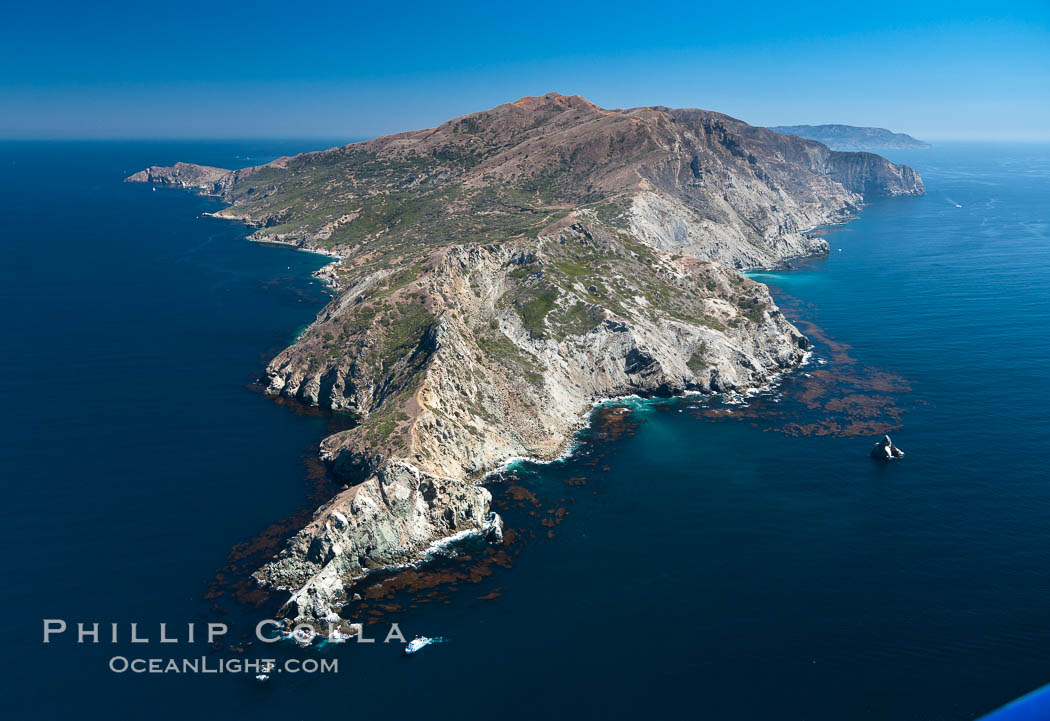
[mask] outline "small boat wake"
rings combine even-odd
[[[417,636],[407,644],[404,650],[405,655],[411,655],[416,653],[429,645],[444,642],[444,639],[440,637],[435,637]]]

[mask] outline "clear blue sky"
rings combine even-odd
[[[748,2],[544,2],[313,3],[136,1],[127,3],[45,2],[7,3],[0,26],[0,137],[220,137],[287,136],[361,137],[435,125],[445,119],[527,95],[552,91],[582,95],[604,107],[663,105],[715,109],[759,125],[833,122],[883,126],[931,139],[951,137],[1050,138],[1050,2],[876,2],[872,3]]]

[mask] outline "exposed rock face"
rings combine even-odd
[[[833,150],[848,151],[869,151],[911,149],[928,149],[930,145],[907,134],[897,133],[881,128],[830,124],[824,125],[775,126],[768,129],[784,134],[794,135],[823,143]]]
[[[766,289],[726,266],[762,266],[823,249],[823,242],[803,235],[805,227],[844,218],[862,203],[862,193],[922,192],[917,175],[875,156],[832,152],[818,143],[783,136],[707,111],[654,108],[608,111],[577,97],[550,94],[452,120],[436,129],[400,134],[234,172],[186,165],[145,171],[130,178],[194,187],[232,202],[220,215],[257,226],[254,237],[335,253],[342,259],[322,272],[338,293],[295,344],[278,355],[266,370],[267,393],[357,414],[359,425],[323,440],[320,455],[349,487],[316,512],[314,519],[255,578],[294,591],[285,612],[304,619],[329,617],[346,599],[346,583],[373,568],[414,558],[436,540],[467,531],[500,537],[489,494],[474,481],[513,456],[552,458],[562,452],[595,400],[616,395],[719,391],[756,386],[802,361],[808,342],[774,306]]]
[[[877,442],[871,452],[872,457],[878,460],[887,461],[895,460],[904,457],[904,452],[894,445],[890,437],[887,434],[883,439]]]
[[[912,169],[892,164],[884,158],[866,153],[838,153],[816,143],[754,127],[729,117],[707,111],[662,109],[679,129],[676,148],[681,159],[688,159],[688,168],[669,166],[657,173],[650,167],[642,170],[654,187],[652,192],[640,192],[633,197],[632,230],[648,242],[663,249],[707,258],[736,267],[772,266],[788,258],[827,251],[826,241],[803,234],[816,225],[844,220],[859,207],[865,197],[923,193],[922,181]]]
[[[392,461],[385,464],[368,480],[340,493],[319,510],[312,522],[293,538],[279,559],[262,570],[256,577],[295,590],[287,605],[289,615],[299,618],[326,619],[332,617],[334,608],[345,601],[344,580],[361,576],[368,569],[412,560],[435,541],[465,530],[484,528],[491,496],[487,490],[479,486],[427,474],[403,461]]]
[[[595,399],[631,393],[671,394],[689,390],[723,390],[761,385],[771,373],[798,365],[808,344],[773,305],[766,288],[716,264],[683,258],[675,261],[637,245],[645,260],[635,260],[621,240],[604,230],[575,225],[520,246],[452,247],[435,255],[429,271],[392,293],[386,310],[356,300],[397,284],[370,276],[332,303],[296,345],[281,353],[267,368],[268,392],[366,415],[362,425],[324,439],[321,454],[336,475],[348,481],[370,477],[336,497],[258,577],[275,585],[299,589],[288,612],[314,614],[325,604],[331,610],[343,597],[339,579],[353,578],[368,568],[408,560],[434,539],[482,525],[489,496],[471,480],[514,456],[552,458],[561,453]],[[556,277],[558,266],[621,257],[622,267],[607,269],[600,298],[580,284],[546,285],[545,274]],[[523,310],[543,301],[554,288],[562,291],[540,323]],[[656,311],[648,301],[660,302],[654,288],[666,291],[673,316]],[[397,345],[413,322],[408,345]]]
[[[828,170],[829,177],[846,187],[866,197],[909,195],[923,189],[922,181],[914,170],[907,166],[893,165],[880,156],[870,153],[840,153],[836,152],[831,155]]]

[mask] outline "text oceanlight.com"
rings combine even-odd
[[[279,672],[294,673],[338,673],[338,659],[287,659],[278,664],[278,659],[220,659],[204,657],[179,659],[171,658],[129,658],[122,656],[113,656],[109,662],[109,669],[116,673],[161,674],[176,673],[223,674],[237,674],[242,673],[255,674]]]

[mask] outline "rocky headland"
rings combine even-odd
[[[826,242],[805,232],[813,226],[846,220],[871,196],[923,193],[922,181],[914,171],[871,154],[835,152],[819,143],[755,127],[716,112],[655,107],[607,111],[579,97],[551,93],[450,120],[437,128],[403,133],[234,171],[182,163],[138,172],[127,180],[179,186],[224,199],[230,206],[215,215],[251,225],[253,239],[285,243],[337,257],[321,274],[335,287],[334,297],[297,341],[268,364],[267,393],[354,414],[358,424],[323,440],[319,453],[345,486],[255,576],[259,582],[292,592],[284,611],[291,619],[332,619],[347,600],[346,586],[370,570],[415,559],[436,541],[469,531],[499,536],[499,519],[479,478],[515,457],[553,458],[561,454],[597,399],[628,394],[665,395],[691,391],[715,392],[754,387],[801,363],[809,342],[776,308],[765,286],[746,279],[737,269],[774,266],[792,257],[826,252]]]
[[[797,136],[821,142],[833,150],[848,151],[872,151],[926,149],[931,148],[930,144],[903,133],[897,133],[883,128],[854,126],[835,124],[815,125],[774,126],[769,129],[779,133]]]

